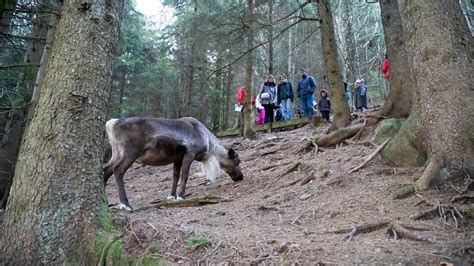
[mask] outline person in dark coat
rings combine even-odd
[[[285,74],[281,74],[280,77],[280,82],[277,88],[277,105],[279,105],[282,112],[283,118],[285,121],[290,120],[294,117],[293,116],[291,110],[291,106],[294,99],[294,95],[293,88],[291,82],[287,80]]]
[[[365,110],[364,109],[364,108],[367,109],[368,99],[367,90],[367,86],[366,86],[364,81],[362,80],[356,80],[355,84],[356,90],[356,95],[355,100],[356,110],[360,112]]]
[[[307,71],[304,69],[300,69],[301,77],[302,77],[300,81],[298,83],[297,90],[298,96],[300,99],[302,107],[304,111],[304,115],[307,117],[310,117],[314,115],[313,102],[314,98],[313,95],[317,87],[317,83],[314,77],[308,75]]]
[[[321,114],[322,118],[329,122],[330,121],[331,103],[330,98],[329,98],[327,93],[325,90],[321,90],[320,95],[321,97],[318,103],[318,108]]]
[[[273,123],[274,119],[274,112],[273,112],[276,105],[277,98],[276,93],[277,93],[277,89],[276,85],[274,81],[274,76],[269,74],[266,80],[262,86],[258,95],[260,100],[261,105],[264,107],[265,111],[265,123],[269,123],[267,122]]]

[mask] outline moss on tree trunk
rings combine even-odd
[[[474,95],[472,75],[472,38],[458,2],[440,1],[410,1],[402,0],[399,5],[403,26],[404,35],[407,42],[407,50],[413,70],[415,96],[413,110],[408,119],[402,126],[398,134],[385,149],[382,154],[398,165],[418,165],[422,162],[421,158],[426,158],[426,168],[423,174],[415,183],[416,188],[420,190],[428,189],[433,179],[439,177],[441,172],[453,176],[474,175],[474,120],[472,115],[474,111]]]

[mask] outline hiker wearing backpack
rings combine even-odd
[[[265,111],[265,123],[269,122],[273,124],[274,118],[274,112],[273,112],[276,105],[276,94],[277,88],[274,80],[274,76],[272,75],[268,75],[266,80],[262,86],[259,93],[260,102],[263,107],[264,107]]]
[[[285,74],[281,74],[280,77],[280,82],[277,88],[277,105],[279,105],[282,112],[283,118],[285,120],[290,120],[293,118],[291,110],[291,106],[294,99],[293,87],[290,81],[288,81]]]

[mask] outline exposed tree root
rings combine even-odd
[[[326,233],[339,234],[347,234],[343,239],[349,241],[353,239],[355,235],[362,233],[367,233],[371,232],[385,228],[391,237],[395,239],[406,239],[416,241],[432,243],[437,243],[441,242],[431,235],[417,235],[409,230],[420,231],[426,231],[430,230],[430,228],[423,226],[400,223],[391,223],[388,221],[380,221],[378,222],[365,224],[361,225],[357,225],[351,228],[340,229],[338,230],[326,232]]]
[[[277,177],[277,181],[278,180],[282,177],[294,171],[298,170],[298,166],[299,167],[301,163],[302,162],[298,161],[292,164],[283,172]]]
[[[379,146],[372,141],[368,139],[360,141],[354,141],[347,139],[342,142],[345,142],[346,144],[353,145],[362,145],[368,147],[376,148]]]
[[[361,164],[353,169],[349,171],[349,175],[350,174],[362,168],[369,162],[374,158],[375,158],[378,153],[382,150],[389,141],[392,138],[387,138],[372,154],[368,156],[366,160]]]
[[[135,210],[135,212],[141,211],[152,208],[169,207],[188,207],[204,205],[209,204],[214,204],[224,202],[229,202],[233,200],[234,199],[228,198],[222,198],[215,196],[207,194],[206,195],[199,197],[191,198],[177,201],[175,200],[166,200],[147,206],[140,207]]]
[[[425,209],[417,213],[410,215],[409,218],[413,220],[416,220],[424,218],[426,219],[433,218],[436,213],[437,213],[438,209],[438,207],[436,206],[432,206],[432,207]]]
[[[435,158],[437,157],[432,157],[429,162],[421,177],[415,182],[415,188],[420,191],[423,191],[428,189],[430,185],[432,180],[439,176],[439,174],[441,170],[444,166],[440,159]]]
[[[411,185],[406,185],[398,189],[392,194],[392,198],[395,199],[402,199],[411,196],[415,191],[414,186],[410,184]]]
[[[355,141],[359,139],[364,128],[367,122],[367,119],[364,119],[363,126],[351,139],[353,141]]]
[[[344,140],[348,138],[352,137],[360,130],[365,126],[362,124],[355,125],[339,129],[330,133],[326,135],[320,136],[308,140],[294,153],[297,154],[307,150],[311,147],[317,145],[319,149],[319,147],[328,147],[333,146],[340,143]]]
[[[351,228],[341,229],[327,232],[327,233],[338,234],[347,234],[344,238],[344,240],[348,240],[349,241],[353,239],[355,235],[362,233],[368,233],[374,231],[379,230],[385,227],[389,224],[389,221],[380,221],[378,222],[365,224],[361,225],[357,225]]]
[[[406,229],[403,225],[393,223],[388,226],[387,230],[390,236],[391,237],[395,239],[404,239],[416,241],[420,242],[435,243],[439,243],[440,241],[436,239],[437,238],[431,235],[418,235]]]
[[[272,164],[265,166],[260,169],[261,171],[265,171],[275,168],[286,165],[290,164],[292,162],[284,162],[282,163]]]
[[[409,218],[413,220],[424,219],[431,219],[435,217],[439,217],[442,223],[447,226],[454,227],[458,228],[460,220],[466,218],[463,216],[472,217],[474,212],[474,204],[461,205],[453,204],[440,204],[439,202],[435,204],[437,205],[433,205],[417,213],[410,215]],[[448,220],[453,219],[453,225]]]
[[[474,197],[473,193],[469,193],[474,191],[474,182],[471,180],[469,180],[469,181],[465,188],[462,190],[455,196],[451,198],[450,202],[467,201],[472,201],[474,198]]]

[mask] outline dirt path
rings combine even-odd
[[[409,215],[427,207],[415,196],[400,200],[393,200],[391,194],[397,187],[411,182],[412,177],[422,174],[422,169],[412,168],[395,168],[381,158],[376,158],[360,171],[348,175],[349,170],[360,164],[374,149],[359,145],[352,145],[335,148],[328,148],[316,155],[311,151],[305,154],[294,154],[304,139],[317,130],[307,126],[296,130],[284,132],[259,134],[259,140],[251,141],[236,138],[222,140],[237,150],[242,159],[245,178],[243,182],[235,183],[222,172],[215,184],[207,185],[205,180],[199,177],[193,178],[188,182],[187,190],[193,197],[207,193],[221,197],[232,198],[231,202],[195,207],[151,209],[131,214],[112,208],[114,217],[126,229],[123,244],[126,253],[144,257],[152,253],[171,261],[189,263],[207,262],[248,263],[299,263],[303,265],[322,263],[409,263],[436,264],[443,262],[454,262],[473,265],[474,238],[472,221],[464,220],[458,229],[446,225],[437,219],[410,221]],[[147,205],[154,200],[166,198],[170,191],[171,166],[157,168],[134,165],[126,174],[126,187],[132,206],[137,207]],[[356,235],[352,241],[343,240],[345,234],[334,234],[325,232],[383,220],[427,226],[429,231],[415,233],[434,236],[437,243],[427,243],[401,239],[389,239],[386,226],[370,233]],[[445,201],[455,194],[462,184],[458,183],[448,183],[423,195],[425,199]],[[109,204],[117,204],[118,198],[115,183],[110,180],[107,189]],[[289,184],[312,173],[317,177],[307,185]],[[294,162],[300,162],[299,170],[281,176]],[[210,244],[194,247],[185,241],[193,239]],[[199,172],[198,164],[194,163],[191,173]],[[325,171],[329,171],[328,177],[321,177]],[[258,152],[269,153],[264,156],[258,156]],[[282,165],[272,168],[267,168],[271,165]]]

